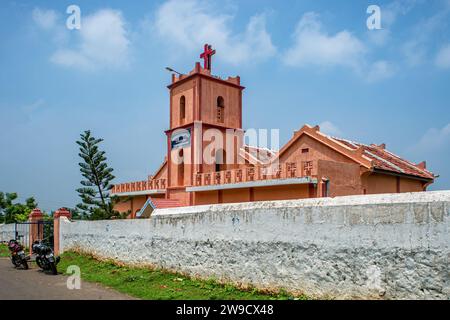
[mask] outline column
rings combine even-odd
[[[35,207],[29,215],[28,219],[29,225],[29,243],[28,243],[30,255],[32,252],[32,245],[34,241],[43,239],[43,223],[39,223],[43,221],[43,215],[40,209]]]
[[[67,219],[71,219],[71,213],[65,208],[59,208],[54,214],[54,254],[59,256],[60,252],[60,218],[62,217],[66,217]]]

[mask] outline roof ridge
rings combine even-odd
[[[262,149],[270,152],[275,154],[278,152],[272,149],[270,149],[266,147],[253,146],[246,144],[243,145],[244,149],[246,147],[258,149]]]
[[[432,174],[432,172],[425,169],[420,168],[415,164],[405,159],[390,151],[385,149],[384,151],[391,155],[391,156],[395,157],[404,162],[408,165],[416,169],[417,170],[427,173]]]
[[[406,159],[390,151],[385,148],[383,149],[376,146],[378,145],[370,145],[358,142],[343,138],[335,137],[336,136],[326,135],[330,138],[338,142],[341,141],[348,143],[352,145],[356,148],[362,146],[368,149],[364,150],[371,156],[378,159],[383,162],[388,164],[391,167],[401,172],[404,172],[404,170],[388,160],[376,155],[368,150],[375,150],[378,152],[385,153],[386,155],[391,157],[405,165],[413,169],[422,174],[434,176],[432,172],[425,169],[420,169],[417,165]]]
[[[370,147],[370,145],[363,143],[359,142],[344,138],[337,137],[335,136],[327,135],[328,137],[333,139],[340,140],[350,143],[350,144],[363,146]]]

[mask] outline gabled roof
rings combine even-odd
[[[267,148],[258,147],[246,145],[244,145],[240,150],[240,156],[251,164],[256,165],[261,165],[269,163],[271,161],[276,158],[277,154],[276,152]]]
[[[155,198],[151,198],[152,206],[156,209],[170,208],[177,207],[181,207],[183,206],[179,201],[175,199]]]
[[[179,201],[174,199],[156,198],[149,197],[143,206],[136,215],[137,218],[149,218],[154,210],[157,209],[163,209],[168,208],[181,207],[183,206]]]
[[[361,148],[363,149],[363,154],[373,161],[373,167],[377,169],[425,178],[430,179],[434,179],[434,174],[424,168],[424,164],[415,164],[394,154],[386,149],[384,144],[380,145],[367,145],[340,138],[329,137],[347,145],[350,148],[354,150]]]
[[[423,179],[434,180],[435,176],[425,168],[425,161],[419,164],[415,164],[396,155],[386,149],[384,144],[380,145],[368,145],[340,138],[330,136],[320,132],[320,126],[313,127],[305,124],[299,131],[296,131],[293,137],[280,151],[278,156],[281,156],[284,152],[288,150],[290,146],[302,136],[306,135],[322,143],[364,167],[370,170],[379,170],[393,173],[418,177]]]

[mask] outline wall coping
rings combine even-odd
[[[157,209],[152,213],[152,217],[157,216],[191,214],[200,213],[210,211],[238,211],[254,209],[291,208],[325,207],[340,206],[367,205],[384,204],[386,205],[400,203],[417,203],[440,202],[450,202],[450,189],[443,191],[433,191],[405,193],[366,195],[361,195],[345,196],[330,198],[322,198],[291,200],[269,201],[248,202],[227,204],[204,205],[172,208]]]

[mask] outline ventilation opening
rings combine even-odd
[[[186,114],[185,111],[185,96],[181,96],[180,101],[180,121],[183,122],[185,121]]]
[[[219,96],[217,99],[216,114],[217,122],[220,123],[224,123],[224,111],[225,107],[224,105],[224,101],[223,97]]]

